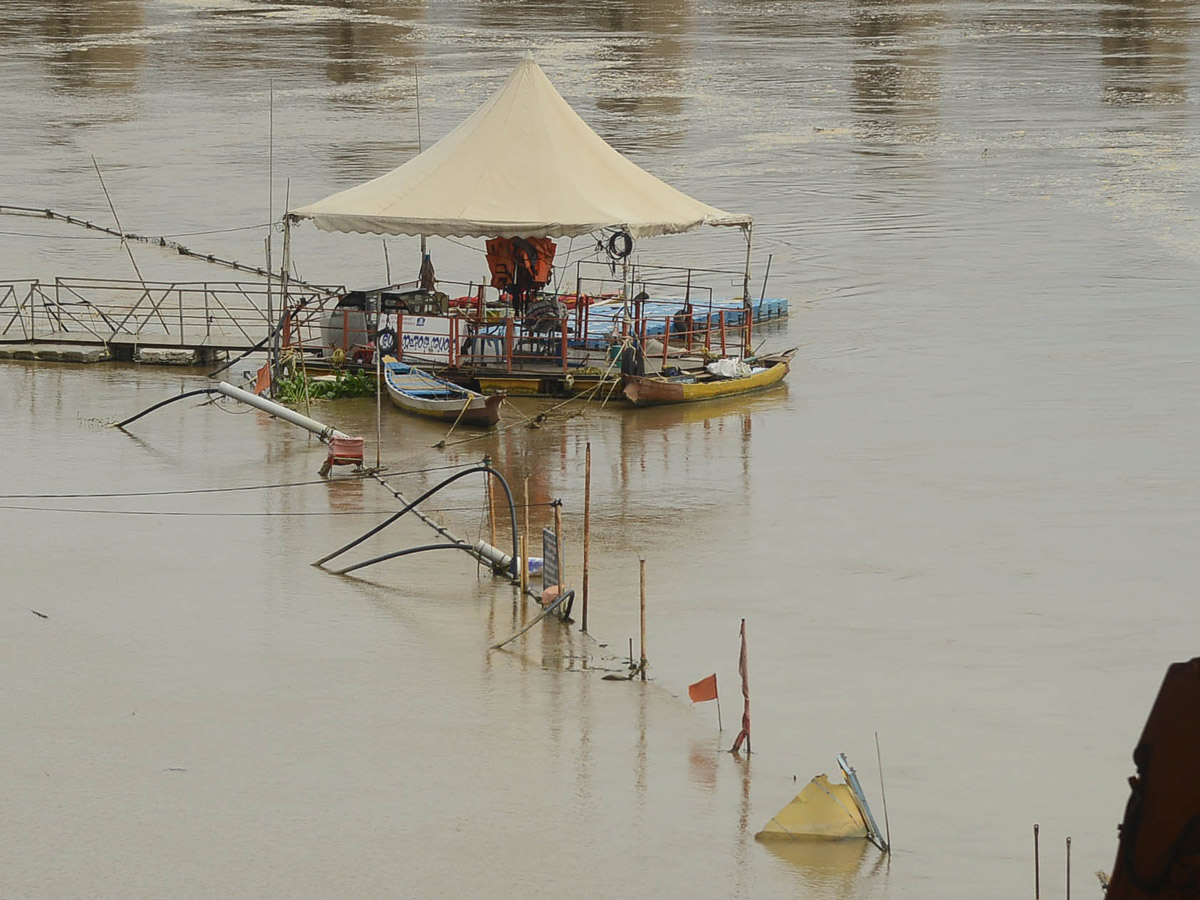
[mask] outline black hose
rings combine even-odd
[[[606,249],[607,255],[614,260],[621,260],[626,258],[631,254],[633,246],[633,238],[627,231],[621,230],[612,234],[607,242]]]
[[[408,555],[432,550],[456,549],[474,553],[474,547],[464,543],[439,543],[420,546],[392,552],[339,570],[333,570],[333,574],[344,575],[359,569],[381,562]]]
[[[478,465],[454,474],[424,493],[399,511],[351,542],[312,563],[313,566],[321,566],[326,562],[357,546],[399,519],[429,497],[455,481],[468,475],[478,472],[490,473],[499,478],[509,500],[513,542],[513,571],[515,571],[517,555],[517,533],[515,507],[509,486],[502,476],[488,465]]]
[[[168,404],[190,397],[205,394],[219,393],[215,388],[206,388],[186,392],[157,403],[146,409],[114,425],[122,429],[127,425],[148,414]]]

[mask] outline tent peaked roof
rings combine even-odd
[[[750,225],[751,217],[730,214],[691,198],[635,165],[598,136],[558,93],[530,53],[526,55],[500,89],[466,121],[427,150],[385,175],[289,212],[291,218],[312,220],[321,230],[396,235],[429,235],[471,237],[581,236],[607,227],[625,228],[635,237],[684,232],[706,225]]]

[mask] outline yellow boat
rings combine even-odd
[[[673,376],[624,376],[624,394],[629,401],[638,406],[647,406],[693,402],[737,395],[769,387],[779,383],[788,374],[790,361],[797,351],[793,348],[781,353],[756,358],[748,375],[731,378],[723,378],[705,371]]]

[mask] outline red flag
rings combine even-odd
[[[716,674],[715,673],[689,686],[688,691],[691,702],[703,702],[717,699],[718,695]]]
[[[730,751],[735,753],[740,750],[742,743],[746,743],[747,752],[750,752],[750,702],[748,684],[747,650],[745,628],[745,620],[744,617],[741,621],[741,648],[738,668],[742,683],[742,691],[744,699],[744,710],[742,720],[742,727]]]
[[[253,391],[255,395],[262,395],[270,386],[270,362],[263,365],[257,372],[257,377],[255,387]]]

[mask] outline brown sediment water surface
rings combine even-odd
[[[446,429],[385,409],[383,461],[409,496],[488,453],[518,489],[529,476],[534,528],[550,523],[549,500],[563,498],[569,580],[579,584],[584,446],[593,448],[592,633],[608,647],[557,624],[541,625],[500,654],[485,650],[531,614],[509,588],[452,553],[411,556],[341,579],[308,565],[397,507],[372,480],[310,484],[325,451],[305,433],[254,412],[182,402],[119,432],[104,424],[205,381],[203,370],[0,363],[0,680],[0,897],[337,896],[970,898],[1032,894],[1032,823],[1041,822],[1043,895],[1063,895],[1063,839],[1072,835],[1076,893],[1112,863],[1133,746],[1167,663],[1196,655],[1197,440],[1200,436],[1195,6],[1182,2],[658,2],[258,2],[251,0],[6,0],[0,7],[0,201],[112,221],[90,159],[96,157],[124,227],[259,265],[269,218],[395,167],[417,151],[415,71],[420,79],[421,142],[428,147],[484,101],[528,47],[582,117],[637,163],[712,205],[756,216],[754,286],[791,299],[789,321],[760,330],[769,348],[800,345],[786,388],[682,409],[564,408],[546,422],[434,449]],[[881,737],[894,856],[851,845],[765,848],[751,837],[805,782],[847,751],[881,815],[873,733]],[[0,215],[0,279],[134,276],[120,244],[59,223]],[[386,273],[379,237],[324,235],[305,225],[295,232],[295,266],[309,280],[372,287]],[[638,258],[737,267],[744,251],[736,232],[641,241]],[[650,683],[602,681],[638,636],[638,555],[647,558]],[[478,481],[464,480],[428,505],[460,535],[488,538]],[[724,754],[736,733],[738,624],[749,631],[754,755]],[[140,244],[132,247],[147,279],[230,280],[230,273]],[[478,280],[485,268],[476,242],[429,241],[440,275]],[[321,404],[313,414],[374,442],[373,400]],[[686,684],[718,672],[725,734],[711,705],[689,707]],[[403,522],[368,546],[379,553],[432,539],[423,524]],[[392,238],[390,265],[416,271],[416,240]],[[216,494],[163,492],[285,484],[294,486]],[[269,185],[268,120],[274,94],[274,185]],[[580,238],[559,253],[591,254]]]

